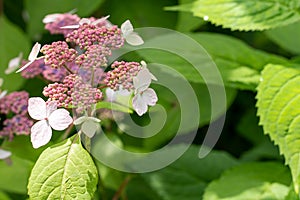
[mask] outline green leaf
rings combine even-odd
[[[300,139],[299,135],[300,121],[300,111],[299,107],[300,101],[299,95],[300,91],[299,85],[300,75],[300,68],[297,64],[290,67],[279,65],[273,65],[271,64],[266,66],[262,73],[262,81],[258,87],[257,100],[258,114],[260,117],[260,124],[263,125],[264,132],[269,134],[271,138],[279,147],[280,153],[284,155],[285,159],[291,170],[296,193],[299,193],[300,176],[299,172],[300,170],[299,166],[300,158]]]
[[[96,104],[96,109],[104,109],[102,108],[118,111],[128,113],[133,113],[133,110],[132,109],[127,107],[124,105],[112,102],[107,102],[103,101]]]
[[[41,1],[37,0],[26,0],[25,3],[26,10],[29,16],[28,25],[27,29],[30,36],[38,40],[39,34],[43,32],[44,26],[42,20],[47,14],[58,13],[62,13],[69,12],[74,9],[76,9],[76,14],[82,17],[90,17],[89,15],[93,13],[103,2],[105,0],[63,0],[65,1],[57,0],[45,0]]]
[[[241,41],[232,37],[219,34],[209,33],[202,33],[186,34],[191,38],[184,38],[187,36],[178,35],[178,33],[162,35],[145,42],[145,48],[153,46],[164,47],[167,49],[171,49],[175,54],[168,52],[159,50],[147,49],[139,50],[138,53],[145,58],[148,62],[159,63],[173,68],[183,75],[190,81],[198,83],[210,83],[219,85],[220,81],[216,75],[220,72],[225,85],[227,86],[241,89],[254,90],[259,82],[260,72],[267,63],[284,63],[288,62],[284,58],[253,49]],[[201,75],[205,75],[207,79],[204,81]],[[218,72],[213,71],[215,68],[216,63]],[[199,68],[202,74],[197,71],[195,67]],[[190,65],[193,61],[194,66]]]
[[[41,153],[45,148],[40,147],[42,148],[36,149],[32,148],[32,144],[30,141],[30,137],[27,135],[18,135],[13,137],[15,138],[11,141],[7,141],[7,140],[2,143],[2,147],[7,150],[13,152],[11,153],[21,158],[35,162],[38,158]]]
[[[155,1],[155,2],[151,1],[129,0],[122,0],[122,3],[118,0],[110,0],[106,1],[102,8],[106,15],[110,15],[110,20],[111,22],[120,26],[125,20],[129,19],[133,25],[134,28],[139,27],[154,27],[175,28],[176,23],[177,15],[176,13],[169,12],[165,12],[163,9],[165,6],[174,4],[174,0]]]
[[[178,18],[176,28],[178,31],[185,32],[191,31],[199,27],[204,24],[205,24],[205,21],[192,15],[192,13],[184,12],[179,12],[178,14]],[[193,2],[193,0],[179,0],[179,4],[185,4]]]
[[[184,154],[183,156],[169,166],[155,172],[150,173],[142,174],[142,176],[149,184],[153,190],[157,192],[162,199],[167,200],[183,200],[181,199],[197,200],[201,199],[201,197],[208,182],[219,177],[224,170],[228,169],[237,164],[237,161],[232,157],[226,153],[223,152],[213,151],[204,158],[200,159],[198,156],[200,146],[191,146]],[[173,148],[177,148],[175,145]]]
[[[0,193],[0,199],[3,200],[10,200],[11,198],[3,192],[1,190]]]
[[[0,190],[16,193],[18,193],[25,194],[27,191],[26,187],[28,180],[29,175],[34,163],[30,161],[26,160],[25,160],[14,155],[10,156],[11,161],[7,161],[12,164],[7,164],[4,160],[0,160]]]
[[[180,6],[170,7],[169,10],[175,10],[190,11],[196,16],[204,18],[217,25],[221,25],[225,28],[230,28],[233,30],[243,30],[247,31],[252,30],[264,30],[277,27],[282,26],[293,23],[300,20],[299,10],[300,6],[299,1],[295,0],[286,1],[284,0],[264,0],[266,1],[256,0],[249,1],[241,0],[197,0],[192,4],[182,5]]]
[[[277,163],[266,162],[264,163],[249,163],[240,165],[231,169],[227,171],[221,176],[219,180],[214,181],[208,185],[205,191],[203,200],[267,200],[282,200],[287,195],[289,190],[289,186],[291,179],[288,169],[282,165]]]
[[[87,151],[82,146],[77,134],[72,137],[60,143],[48,148],[41,154],[32,171],[29,179],[28,188],[28,193],[31,199],[43,200],[46,199],[91,199],[95,192],[98,180],[98,175],[96,167],[92,159]]]
[[[29,52],[30,44],[29,40],[23,32],[16,26],[10,22],[2,15],[0,18],[0,46],[0,77],[4,79],[4,83],[2,87],[4,90],[13,91],[17,90],[21,87],[25,80],[18,74],[13,73],[8,75],[4,74],[4,72],[8,66],[9,60],[13,58],[18,56],[20,52],[23,52],[23,55],[27,56],[27,52]]]
[[[300,22],[298,22],[283,27],[279,27],[279,28],[269,30],[265,32],[268,37],[274,42],[284,49],[292,53],[299,55],[300,53],[300,47],[299,49],[300,44],[300,40],[298,36],[299,36],[300,32]]]

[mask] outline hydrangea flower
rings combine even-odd
[[[97,118],[93,117],[83,116],[75,120],[74,120],[73,124],[76,125],[81,125],[81,131],[90,138],[92,138],[100,127],[99,123],[100,123],[101,120]]]
[[[146,64],[146,63],[142,61],[142,64],[143,68],[138,72],[137,76],[133,78],[133,83],[135,90],[134,94],[135,94],[132,101],[132,105],[134,109],[137,113],[140,116],[147,112],[148,106],[154,106],[158,100],[158,98],[155,92],[152,88],[149,88],[150,84],[151,84],[151,80],[157,80],[153,74],[147,69]]]
[[[66,109],[57,109],[57,105],[54,101],[46,103],[42,98],[38,97],[33,97],[28,100],[28,112],[30,116],[34,119],[39,121],[34,124],[31,128],[31,141],[34,148],[38,148],[48,143],[52,136],[52,129],[60,131],[66,129],[73,121],[73,120],[69,113]]]
[[[30,53],[28,59],[30,61],[18,70],[17,69],[16,73],[23,71],[25,69],[35,61],[38,59],[37,57],[41,48],[41,44],[40,44],[37,42],[33,47]]]
[[[91,19],[86,18],[82,18],[78,23],[79,24],[69,25],[61,27],[61,29],[77,29],[81,26],[85,24],[91,25],[95,25],[96,27],[96,25],[105,23],[109,17],[109,15],[104,17],[103,17],[94,21],[89,20]]]
[[[142,38],[135,32],[134,33],[133,29],[134,31],[133,26],[129,20],[127,20],[121,25],[121,29],[123,36],[128,44],[135,46],[142,45],[144,42]]]

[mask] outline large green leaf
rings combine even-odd
[[[30,161],[26,160],[25,160],[14,155],[10,156],[11,161],[11,165],[8,165],[5,161],[1,160],[0,161],[0,190],[17,193],[24,194],[27,192],[26,186],[27,184],[28,178],[30,174],[30,170],[32,169],[34,163]]]
[[[155,172],[143,174],[142,176],[154,191],[156,191],[160,197],[164,200],[183,200],[181,199],[197,200],[201,199],[205,188],[208,183],[209,182],[219,177],[223,171],[237,164],[237,161],[232,157],[226,153],[215,151],[213,151],[209,154],[205,158],[199,159],[198,155],[200,146],[191,146],[183,156],[173,163],[167,167]]]
[[[11,198],[4,193],[5,192],[0,191],[0,199],[3,200],[10,200]]]
[[[300,31],[300,22],[296,22],[298,23],[294,23],[287,26],[281,27],[274,29],[269,30],[265,32],[268,37],[277,44],[284,49],[298,55],[300,54],[300,47],[299,49],[300,43],[300,37],[299,39]]]
[[[300,78],[300,67],[297,65],[290,67],[279,65],[273,65],[271,64],[266,66],[262,73],[262,80],[258,87],[257,100],[258,114],[260,117],[260,124],[263,125],[264,132],[269,134],[272,140],[279,145],[280,153],[284,155],[285,159],[291,170],[296,193],[299,193],[300,179],[300,170],[299,166],[300,158],[300,138],[299,134],[300,122],[300,108],[299,110],[300,98],[299,94],[300,92],[299,82]]]
[[[298,11],[300,7],[300,2],[297,0],[292,0],[288,1],[284,0],[253,0],[249,1],[243,0],[197,0],[193,3],[169,8],[169,10],[177,10],[190,11],[196,16],[204,18],[206,20],[208,20],[217,25],[221,25],[225,28],[230,28],[233,30],[263,30],[272,28],[282,26],[293,23],[300,20],[300,15]]]
[[[264,162],[266,163],[249,163],[237,166],[227,171],[223,174],[219,180],[214,181],[206,188],[203,200],[282,200],[288,194],[289,190],[289,186],[291,179],[289,172],[287,168],[280,164],[276,163]]]
[[[43,19],[45,15],[53,13],[61,13],[68,12],[76,8],[76,12],[79,16],[84,17],[90,17],[89,15],[93,13],[101,4],[105,0],[63,0],[65,1],[57,0],[45,0],[41,1],[37,0],[26,0],[25,3],[26,10],[28,13],[29,18],[28,23],[28,32],[31,37],[35,37],[37,40],[39,35],[43,30],[44,24],[43,26],[42,19]]]
[[[197,17],[193,16],[193,14],[192,13],[184,12],[179,12],[178,14],[178,18],[176,28],[178,31],[185,32],[191,31],[199,27],[204,24],[205,24],[205,21]],[[185,4],[193,2],[193,0],[179,0],[180,5],[181,4]]]
[[[30,47],[30,43],[28,38],[26,36],[20,29],[10,22],[3,16],[0,16],[0,52],[0,77],[4,79],[4,83],[2,87],[4,89],[9,91],[13,91],[19,89],[22,85],[25,80],[25,79],[20,76],[20,74],[15,74],[15,73],[8,75],[4,74],[5,69],[8,67],[9,60],[13,58],[18,56],[21,51],[26,56],[29,51]]]
[[[110,19],[113,24],[121,25],[125,20],[129,19],[132,23],[134,27],[158,27],[171,28],[175,28],[177,16],[176,13],[166,12],[162,9],[166,6],[173,5],[177,2],[173,0],[156,1],[148,0],[140,1],[142,0],[122,0],[122,3],[118,0],[109,0],[104,3],[102,7],[103,11],[106,15],[110,15]]]
[[[78,134],[60,143],[48,148],[41,154],[32,171],[29,179],[28,188],[28,193],[31,199],[43,200],[44,199],[91,199],[95,192],[98,180],[98,176],[96,167],[92,159],[87,151],[81,146]]]
[[[284,63],[288,61],[280,57],[257,50],[250,47],[243,42],[232,37],[219,34],[209,33],[202,33],[188,34],[189,39],[175,33],[174,34],[170,34],[159,36],[148,41],[146,39],[145,47],[152,46],[167,47],[177,54],[176,56],[172,53],[155,49],[142,49],[137,52],[150,62],[163,64],[173,68],[183,75],[190,81],[199,83],[208,82],[215,84],[220,84],[219,79],[214,76],[219,72],[220,73],[226,86],[242,89],[256,90],[255,89],[259,82],[260,72],[267,63]],[[201,72],[208,72],[205,74],[200,74],[195,67],[199,67]],[[190,39],[194,39],[199,45],[195,45]],[[213,71],[215,68],[214,64],[218,65],[217,72]],[[204,82],[202,75],[209,76]],[[194,67],[188,62],[194,62]]]

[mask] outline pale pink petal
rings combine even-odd
[[[103,17],[94,21],[90,24],[95,25],[96,25],[100,23],[105,22],[110,16],[109,15],[104,17]]]
[[[31,51],[28,58],[29,61],[33,61],[37,58],[37,54],[38,55],[41,48],[41,44],[40,44],[37,42],[36,42]]]
[[[99,127],[99,124],[96,122],[92,120],[87,120],[82,124],[81,128],[82,132],[90,138],[92,138],[95,134]]]
[[[9,74],[15,71],[21,64],[22,59],[23,55],[23,54],[24,53],[20,52],[19,56],[14,58],[9,61],[8,68],[5,70],[5,74]]]
[[[151,77],[151,79],[157,81],[157,78],[148,70],[146,62],[142,60],[141,62],[142,68],[146,68],[148,71]]]
[[[73,121],[74,126],[75,125],[79,125],[86,121],[88,118],[87,116],[82,116]]]
[[[4,97],[7,93],[6,89],[4,92],[3,90],[0,94],[0,99]]]
[[[151,82],[151,76],[149,70],[146,68],[141,69],[138,73],[137,76],[133,78],[133,83],[134,87],[136,90],[136,92],[140,92],[145,90],[150,86]]]
[[[46,116],[49,117],[51,113],[55,111],[57,109],[57,105],[56,101],[49,101],[51,102],[47,102],[46,105]]]
[[[133,32],[129,33],[129,34],[125,36],[125,39],[127,43],[133,46],[138,46],[144,44],[144,42],[142,38],[136,33],[134,32]]]
[[[80,26],[86,24],[91,24],[91,21],[87,18],[82,18],[79,22],[79,24]]]
[[[28,103],[28,112],[31,117],[32,118],[36,120],[42,120],[46,118],[47,117],[46,112],[46,104],[44,100],[42,98],[38,97],[31,97],[33,98],[29,98]]]
[[[45,16],[42,21],[44,24],[55,22],[62,14],[56,14],[58,13],[54,14],[50,14]]]
[[[11,156],[11,152],[9,151],[5,151],[7,150],[0,149],[0,159],[5,159]]]
[[[148,106],[147,108],[147,103],[145,102],[144,101],[141,95],[140,94],[136,94],[133,98],[132,103],[133,108],[139,116],[141,116],[145,113],[147,112]]]
[[[15,72],[18,73],[24,70],[25,69],[35,61],[30,61],[27,63],[22,67]]]
[[[66,129],[73,121],[72,117],[70,116],[68,111],[65,109],[58,109],[53,112],[52,112],[48,118],[49,123],[51,127],[55,130],[59,130],[60,131]]]
[[[146,89],[145,91],[143,91],[141,95],[143,100],[147,105],[154,106],[158,100],[158,98],[155,92],[152,88],[150,88]]]
[[[64,29],[77,29],[81,26],[78,24],[74,25],[69,25],[61,27],[59,28]]]
[[[131,33],[133,32],[133,27],[130,21],[128,20],[126,20],[121,26],[121,31],[124,37],[125,37]]]
[[[45,145],[50,141],[52,136],[52,132],[51,128],[46,120],[42,120],[37,122],[31,127],[31,141],[34,148],[38,148]]]

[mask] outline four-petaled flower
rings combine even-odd
[[[129,20],[127,20],[121,25],[121,29],[123,36],[128,44],[135,46],[142,45],[144,42],[142,38],[135,32],[134,33],[133,29],[134,31],[133,26]]]
[[[148,106],[154,106],[158,100],[158,98],[155,92],[152,88],[149,88],[150,84],[151,84],[151,80],[157,80],[153,74],[147,69],[146,64],[144,61],[141,62],[143,67],[138,73],[137,76],[133,78],[133,83],[135,90],[134,94],[135,94],[132,101],[132,105],[134,109],[137,113],[140,116],[147,112]]]
[[[75,125],[81,125],[81,131],[90,138],[92,138],[100,127],[99,123],[100,123],[101,120],[97,118],[93,117],[83,116],[78,118],[72,123]]]
[[[48,143],[52,136],[52,129],[60,131],[66,129],[73,121],[73,120],[69,113],[66,109],[57,109],[57,105],[54,101],[46,103],[42,98],[38,97],[33,97],[28,100],[28,112],[30,116],[34,119],[39,121],[34,124],[31,128],[31,141],[34,148],[38,148]]]
[[[22,67],[18,70],[17,69],[16,73],[23,71],[25,69],[34,62],[34,61],[40,59],[37,57],[41,48],[41,44],[40,44],[37,42],[33,47],[30,53],[28,58],[29,62],[27,63]]]

